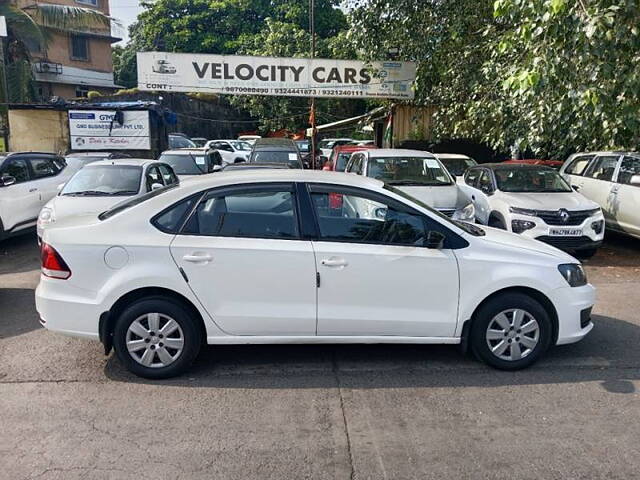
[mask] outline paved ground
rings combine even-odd
[[[527,371],[508,373],[492,370],[468,358],[462,358],[455,347],[407,346],[276,346],[207,348],[188,377],[162,382],[145,382],[123,371],[113,357],[103,357],[100,344],[62,337],[39,328],[32,295],[38,279],[38,251],[32,238],[20,238],[0,243],[0,478],[77,479],[303,479],[506,479],[628,479],[640,477],[640,300],[640,242],[614,236],[588,265],[590,279],[600,288],[593,333],[580,344],[553,349],[546,359]]]

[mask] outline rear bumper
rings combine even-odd
[[[580,287],[563,287],[552,291],[549,296],[557,311],[558,317],[558,338],[556,344],[560,345],[574,343],[580,341],[593,329],[594,325],[590,318],[590,309],[594,306],[596,290],[591,284]],[[588,315],[588,321],[584,318]]]
[[[99,328],[100,306],[96,303],[92,303],[87,297],[85,291],[78,291],[75,296],[73,290],[66,286],[64,293],[59,291],[55,282],[63,281],[42,277],[35,294],[36,309],[40,317],[41,324],[49,330],[67,335],[99,340]]]

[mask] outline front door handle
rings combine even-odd
[[[341,258],[334,258],[334,257],[327,259],[323,259],[320,264],[326,267],[344,267],[348,266],[348,262],[345,260]]]
[[[211,255],[205,254],[193,254],[191,255],[185,255],[183,256],[183,260],[188,262],[195,263],[206,263],[210,262],[212,259]]]
[[[30,190],[29,188],[29,193],[32,193],[37,191],[39,189],[35,188],[31,188]]]

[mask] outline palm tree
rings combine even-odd
[[[32,100],[34,95],[29,86],[32,82],[30,62],[31,58],[27,45],[34,46],[39,50],[46,51],[52,31],[69,31],[84,32],[98,30],[109,30],[114,19],[99,11],[87,8],[60,5],[35,3],[21,8],[10,0],[0,0],[0,16],[4,16],[6,20],[8,33],[7,46],[7,55],[3,59],[7,64],[7,72],[12,74],[7,86],[10,87],[9,99],[13,101],[25,101]]]

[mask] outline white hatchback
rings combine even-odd
[[[593,328],[590,316],[595,294],[577,260],[551,246],[508,232],[450,220],[404,192],[375,180],[342,173],[282,170],[232,172],[186,180],[178,188],[155,191],[119,205],[99,216],[67,218],[67,224],[45,231],[42,246],[42,274],[35,298],[43,326],[54,331],[103,341],[107,354],[114,345],[119,359],[130,371],[148,378],[164,378],[182,373],[195,358],[202,344],[327,343],[379,343],[468,344],[479,358],[500,369],[520,369],[533,363],[552,345],[578,342]],[[347,205],[368,205],[357,212]]]
[[[545,242],[558,248],[579,254],[583,259],[594,255],[604,238],[604,216],[599,206],[576,191],[552,168],[538,165],[505,163],[479,165],[471,168],[464,174],[464,181],[475,206],[476,214],[479,223],[503,229]]]

